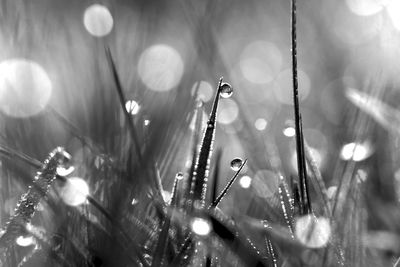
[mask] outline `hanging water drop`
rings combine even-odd
[[[181,172],[179,172],[177,173],[175,178],[178,180],[182,180],[184,176],[185,175]]]
[[[232,87],[229,83],[222,83],[220,87],[220,96],[224,98],[228,98],[232,96],[233,92],[233,88]]]
[[[240,158],[235,158],[231,161],[230,166],[231,164],[231,169],[234,171],[238,171],[242,165],[243,164],[243,160]]]

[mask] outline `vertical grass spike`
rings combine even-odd
[[[192,183],[193,201],[200,201],[201,207],[204,207],[207,187],[207,182],[209,174],[209,170],[210,160],[212,153],[213,145],[215,134],[217,112],[220,96],[222,82],[223,78],[221,78],[218,85],[211,112],[208,120],[206,129],[203,138],[200,149],[199,155],[197,160]]]
[[[298,171],[300,190],[300,196],[301,214],[307,214],[311,213],[311,204],[309,200],[308,192],[307,179],[307,173],[305,161],[304,150],[304,146],[302,132],[302,127],[301,116],[299,107],[298,84],[297,59],[296,20],[296,0],[292,0],[291,11],[291,38],[292,60],[292,67],[293,89],[294,112],[295,120],[296,141],[297,161]]]

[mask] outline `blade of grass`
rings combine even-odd
[[[134,143],[136,154],[138,158],[139,162],[142,166],[148,166],[149,163],[151,168],[145,168],[152,182],[153,188],[155,194],[158,199],[163,200],[162,193],[163,192],[161,184],[161,180],[158,174],[159,173],[155,165],[156,164],[146,162],[144,161],[139,140],[132,120],[126,108],[125,107],[126,99],[124,95],[122,84],[119,77],[112,55],[110,50],[107,46],[106,53],[107,59],[112,72],[116,87],[120,103],[121,108],[126,120],[131,138]]]
[[[192,159],[191,164],[188,175],[187,184],[186,182],[187,187],[184,194],[184,202],[186,206],[187,211],[189,211],[192,207],[193,202],[193,198],[192,194],[193,194],[192,186],[194,178],[195,171],[196,169],[196,165],[198,154],[198,146],[200,138],[200,133],[202,129],[203,115],[203,103],[200,101],[197,106],[195,112],[194,119],[195,117],[195,126],[193,131],[192,144]]]
[[[296,13],[296,0],[291,0],[291,39],[292,61],[292,68],[293,90],[294,111],[295,121],[296,143],[297,158],[298,174],[300,183],[301,209],[302,214],[307,214],[311,213],[311,204],[308,199],[307,174],[304,153],[304,146],[302,136],[302,127],[300,110],[299,105],[298,79],[297,60],[297,40]]]
[[[214,173],[212,181],[212,186],[211,203],[212,203],[216,200],[217,196],[218,187],[219,175],[219,171],[221,159],[222,153],[222,149],[218,149],[216,153],[215,160],[215,166]]]
[[[192,187],[193,197],[194,201],[200,201],[200,206],[204,208],[207,186],[207,181],[209,169],[209,164],[212,152],[215,133],[217,111],[219,102],[222,82],[223,79],[221,78],[218,85],[211,112],[207,123],[207,127],[205,131],[196,165],[195,172],[196,173],[193,178]]]
[[[25,194],[22,195],[17,205],[16,211],[7,224],[5,232],[0,238],[0,247],[4,248],[8,246],[20,235],[24,233],[26,224],[30,223],[40,201],[47,193],[52,183],[56,177],[56,170],[58,166],[70,160],[70,156],[63,148],[59,147],[51,152],[36,176],[34,182],[35,186],[30,186]]]
[[[247,159],[245,159],[243,163],[240,167],[239,169],[230,180],[218,196],[209,207],[209,208],[213,208],[217,207],[219,203],[220,203],[223,198],[227,193],[232,185],[236,179],[247,162]]]

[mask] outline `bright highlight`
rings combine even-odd
[[[67,180],[67,181],[60,191],[60,196],[64,202],[66,204],[72,206],[77,206],[82,204],[86,202],[86,199],[89,193],[89,188],[87,184],[83,179],[77,177],[73,177],[68,179]]]
[[[202,218],[194,218],[191,222],[191,228],[194,233],[201,236],[205,236],[209,234],[211,230],[211,227],[208,221]]]
[[[95,4],[88,7],[85,11],[83,21],[85,27],[88,32],[93,36],[98,37],[102,37],[108,35],[111,31],[113,27],[113,18],[110,12],[106,6]]]
[[[173,48],[167,45],[162,44],[158,44],[148,48],[141,54],[138,65],[138,73],[143,83],[151,90],[159,92],[163,92],[168,91],[178,85],[183,75],[184,65],[183,61],[179,53]]]
[[[16,117],[27,117],[35,115],[45,108],[51,96],[52,90],[52,85],[47,73],[40,65],[32,61],[18,58],[6,60],[0,63],[0,109],[9,116]]]

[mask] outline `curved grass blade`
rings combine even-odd
[[[331,213],[331,208],[330,208],[328,199],[326,186],[316,162],[306,141],[305,139],[304,141],[305,155],[307,162],[311,168],[311,172],[312,172],[316,181],[316,186],[317,190],[320,194],[325,210],[329,216]]]

